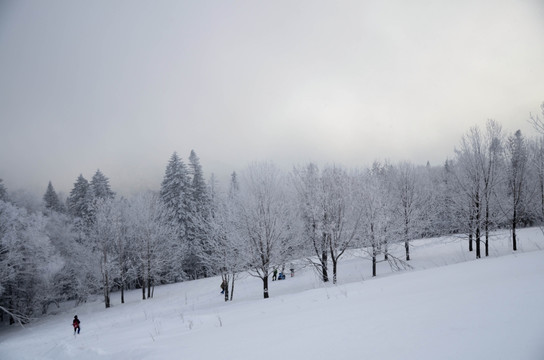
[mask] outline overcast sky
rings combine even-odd
[[[98,168],[109,178],[114,191],[124,193],[146,188],[159,189],[168,159],[175,150],[186,162],[191,149],[195,149],[208,176],[212,171],[222,178],[254,161],[271,160],[285,168],[311,161],[364,167],[376,159],[405,160],[436,165],[453,156],[453,149],[471,126],[484,126],[488,117],[499,121],[508,133],[518,129],[530,136],[535,134],[527,120],[530,113],[537,114],[544,97],[544,0],[488,1],[197,1],[0,1],[0,175],[9,191],[23,188],[43,195],[50,180],[58,192],[68,193],[80,173],[89,180]]]

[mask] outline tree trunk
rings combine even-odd
[[[480,234],[480,230],[478,226],[476,229],[476,257],[477,259],[481,258],[481,245]]]
[[[388,250],[387,233],[387,228],[384,228],[384,260],[388,260],[389,256],[388,255]]]
[[[329,282],[327,265],[328,263],[328,258],[327,251],[325,250],[323,250],[321,258],[322,274],[323,278],[323,282]]]
[[[146,288],[145,275],[145,266],[146,265],[142,264],[141,271],[141,276],[139,280],[142,288],[142,300],[144,300],[146,299],[145,292]]]
[[[234,300],[233,299],[234,287],[235,278],[235,274],[233,272],[232,277],[232,281],[230,295],[230,301]]]
[[[372,259],[372,276],[375,277],[376,277],[377,273],[377,266],[376,251],[376,247],[373,243],[372,248],[373,252]]]
[[[125,274],[125,269],[123,265],[121,268],[121,303],[123,304],[125,303],[124,298],[125,283],[125,279],[126,275]]]
[[[105,303],[105,307],[108,308],[110,307],[110,303],[109,288],[109,281],[108,274],[106,271],[105,276],[104,293]]]
[[[331,256],[333,268],[333,284],[336,284],[337,282],[337,260],[332,256]]]
[[[106,250],[103,250],[103,275],[104,285],[103,283],[104,288],[104,292],[105,308],[109,308],[110,306],[109,285],[109,279],[107,267],[107,254]]]
[[[151,273],[151,257],[150,244],[148,240],[147,245],[147,279],[148,293],[147,297],[150,298],[151,296],[151,288],[152,284]]]
[[[265,299],[269,298],[268,285],[268,274],[265,275],[267,276],[264,276],[262,280],[263,280],[263,293],[264,299]]]
[[[489,198],[490,198],[488,185],[486,183],[485,191],[484,189],[485,201],[485,217],[484,221],[485,243],[485,256],[488,257],[489,255],[489,227],[490,221]]]
[[[481,236],[480,231],[481,213],[480,208],[479,193],[477,193],[476,196],[476,204],[475,202],[476,210],[476,221],[475,226],[476,248],[476,257],[477,259],[481,258]]]
[[[542,176],[540,180],[541,199],[541,222],[544,223],[544,179]]]
[[[409,223],[408,216],[405,210],[405,227],[404,231],[405,239],[405,245],[406,261],[410,261],[409,239]]]
[[[473,240],[474,222],[474,218],[472,212],[469,218],[469,252],[472,252],[473,250]]]
[[[145,300],[146,298],[145,293],[146,287],[145,282],[142,277],[142,300]]]
[[[486,206],[485,223],[484,228],[485,226],[485,256],[488,257],[489,255],[489,209],[488,200],[486,200]]]
[[[516,230],[516,221],[517,223],[516,214],[517,216],[515,207],[514,209],[512,225],[512,235],[513,247],[513,251],[517,251],[517,247]]]

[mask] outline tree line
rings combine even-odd
[[[116,195],[110,187],[108,178],[98,169],[89,182],[82,174],[78,176],[66,201],[61,201],[50,181],[47,186],[40,211],[29,210],[12,198],[0,179],[0,321],[25,322],[66,301],[84,302],[93,294],[102,294],[106,308],[111,306],[110,291],[120,291],[122,304],[126,289],[141,289],[142,299],[151,298],[156,285],[220,275],[227,286],[224,301],[233,299],[236,279],[240,273],[248,273],[262,280],[263,298],[269,298],[268,281],[271,270],[308,264],[316,270],[323,282],[336,282],[339,276],[338,264],[348,249],[361,248],[372,265],[372,275],[377,277],[377,263],[387,260],[393,268],[409,266],[411,241],[420,238],[456,234],[467,239],[467,250],[477,258],[489,255],[491,231],[501,228],[511,229],[513,251],[519,246],[516,231],[520,227],[539,225],[544,222],[544,137],[526,138],[519,130],[507,135],[497,121],[489,120],[484,129],[473,127],[463,135],[452,157],[439,166],[417,165],[407,161],[398,162],[376,161],[368,167],[349,169],[339,165],[319,166],[312,163],[295,167],[287,174],[270,162],[253,163],[240,173],[233,172],[228,183],[221,186],[213,175],[206,181],[198,156],[192,150],[186,163],[175,153],[169,158],[159,192],[143,192],[127,198]],[[394,256],[389,248],[400,245],[405,249],[402,257]]]

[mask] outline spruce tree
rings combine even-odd
[[[45,208],[50,211],[63,212],[63,207],[58,197],[58,196],[53,187],[51,182],[50,180],[46,191],[43,198]]]
[[[89,213],[91,205],[89,201],[91,197],[90,189],[90,185],[88,181],[80,174],[76,181],[72,190],[67,200],[67,205],[69,213],[74,217],[85,218]]]
[[[194,151],[192,149],[189,157],[191,176],[192,174],[192,180],[191,189],[193,201],[197,212],[202,213],[206,211],[209,206],[209,197],[207,192],[207,188],[203,173],[202,167],[200,163],[200,160]]]
[[[178,228],[178,237],[181,241],[185,239],[186,233],[186,229],[191,206],[190,180],[186,165],[182,161],[175,151],[171,157],[165,171],[165,175],[161,184],[160,195],[161,200],[169,213],[169,221]]]
[[[191,185],[191,201],[190,214],[187,226],[188,254],[187,262],[193,271],[194,277],[206,276],[206,270],[201,257],[211,251],[206,239],[209,231],[210,203],[210,197],[199,158],[192,149],[189,158],[189,167],[192,178]]]
[[[2,184],[3,180],[1,178],[0,181],[0,200],[3,201],[7,201],[7,191],[3,183]]]
[[[90,182],[91,190],[92,188],[92,193],[95,199],[112,199],[115,197],[115,193],[111,189],[109,183],[109,179],[99,170],[97,170]]]
[[[237,176],[237,174],[235,171],[231,174],[231,178],[229,190],[229,198],[233,198],[234,197],[238,194],[239,190],[239,184]]]
[[[507,185],[508,203],[506,207],[507,211],[507,216],[511,229],[513,250],[517,251],[517,236],[516,229],[518,225],[526,215],[525,210],[528,201],[527,180],[528,151],[526,141],[520,130],[517,130],[514,134],[508,137],[507,148]]]

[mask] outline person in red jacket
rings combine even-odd
[[[80,332],[80,320],[79,320],[77,315],[75,315],[74,318],[73,322],[74,334],[76,334],[76,330],[78,335]]]

